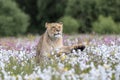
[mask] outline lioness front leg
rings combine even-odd
[[[58,52],[57,56],[59,56],[63,53],[68,54],[72,52],[74,50],[80,49],[82,52],[85,48],[85,46],[80,44],[76,44],[78,45],[66,46],[64,46],[61,48],[60,49]]]

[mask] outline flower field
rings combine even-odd
[[[39,36],[35,36],[29,35],[30,36],[17,38],[12,37],[4,38],[0,38],[0,80],[120,80],[120,36],[114,35],[106,35],[102,36],[94,35],[86,35],[68,36],[64,36],[64,41],[63,41],[65,45],[70,45],[79,43],[79,42],[86,45],[86,47],[84,51],[82,53],[80,50],[74,51],[73,49],[73,52],[67,55],[64,54],[64,53],[59,57],[56,56],[51,54],[49,56],[50,59],[41,64],[36,64],[35,61],[35,47],[37,44],[39,40]]]

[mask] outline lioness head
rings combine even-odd
[[[47,32],[50,37],[53,38],[58,38],[62,37],[63,24],[61,23],[46,23],[45,26],[47,28]]]

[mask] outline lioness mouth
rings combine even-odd
[[[62,35],[60,34],[62,33],[58,32],[53,35]]]
[[[60,37],[62,35],[59,33],[53,35],[56,37]]]

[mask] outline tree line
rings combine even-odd
[[[63,22],[64,26],[64,32],[68,34],[77,33],[90,33],[94,32],[102,34],[119,34],[120,28],[120,0],[0,0],[0,35],[3,36],[14,36],[28,33],[37,34],[39,33],[40,34],[44,32],[45,28],[44,26],[45,22],[59,22],[59,21]]]

